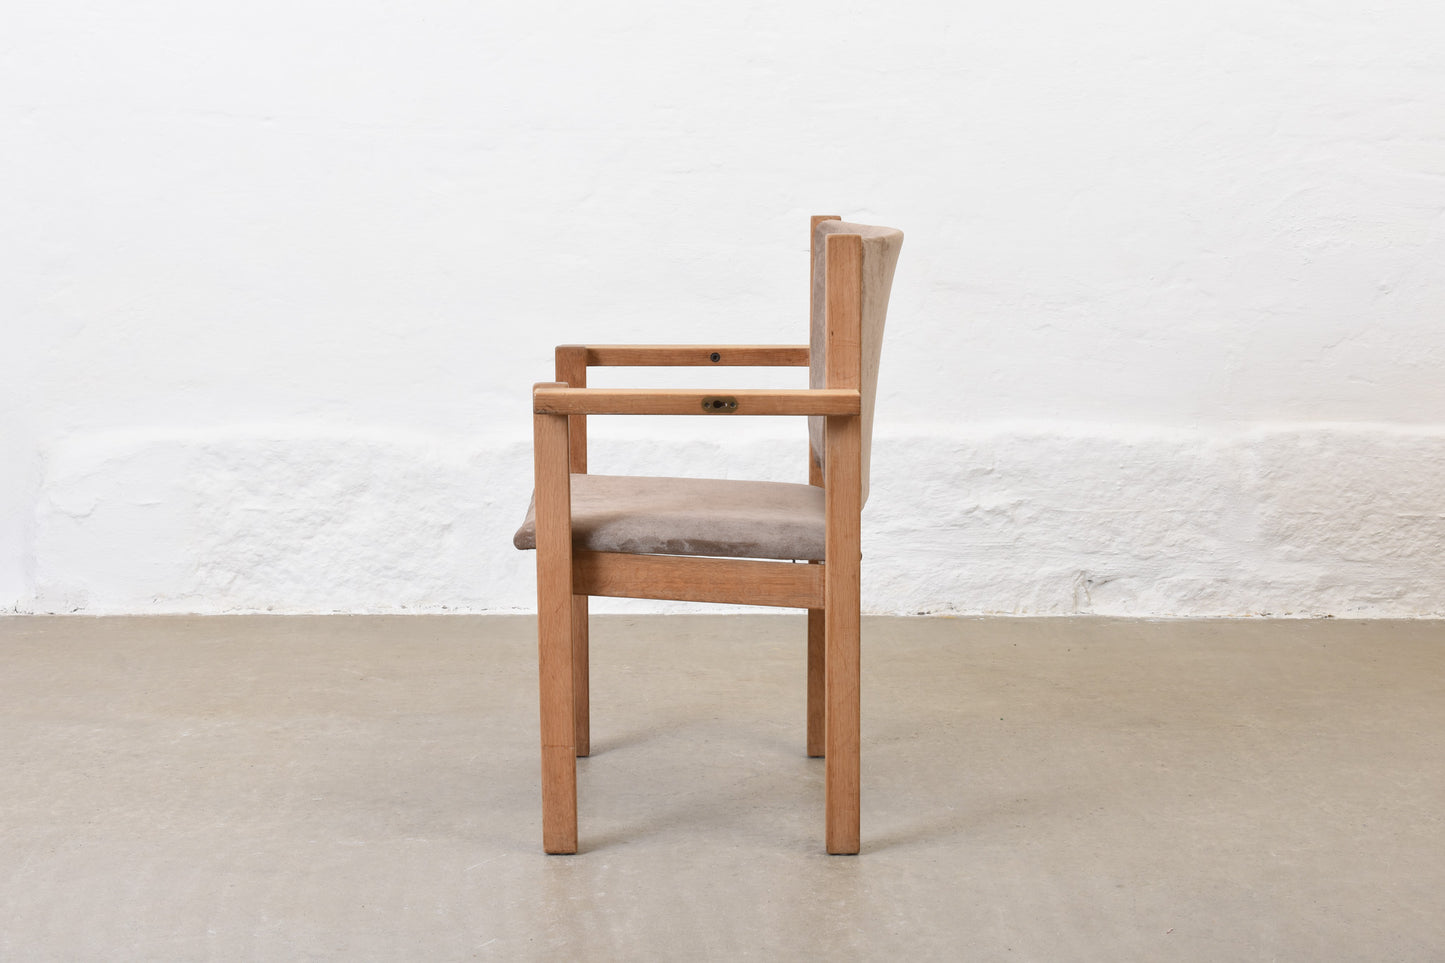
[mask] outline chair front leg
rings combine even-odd
[[[541,721],[543,838],[545,852],[563,854],[577,852],[576,756],[577,752],[574,693],[574,597],[572,591],[572,555],[570,515],[570,475],[568,463],[568,428],[566,416],[534,414],[535,502],[538,602],[538,638]]]
[[[861,422],[857,416],[832,416],[827,423],[827,480],[825,498],[825,682],[826,698],[825,825],[826,849],[831,854],[857,854],[860,846],[860,604]]]

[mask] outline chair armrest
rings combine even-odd
[[[857,415],[861,413],[861,396],[857,389],[751,389],[728,391],[684,389],[606,389],[574,388],[541,383],[534,387],[534,412],[538,414],[571,415],[616,414],[669,415],[735,414],[742,415]]]
[[[809,366],[810,350],[808,345],[625,345],[564,345],[557,348],[558,353],[573,352],[584,354],[586,366],[774,366],[805,367]]]

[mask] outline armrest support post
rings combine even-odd
[[[587,388],[587,364],[588,350],[586,346],[576,345],[560,345],[555,350],[555,380],[574,388]],[[569,416],[569,464],[571,473],[587,473],[587,437],[586,416],[580,414]]]

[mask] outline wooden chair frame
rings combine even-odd
[[[577,852],[576,757],[590,755],[588,597],[594,595],[807,608],[807,754],[825,757],[825,840],[827,853],[852,854],[859,852],[860,716],[859,691],[861,453],[861,334],[863,243],[859,234],[826,235],[826,387],[821,389],[716,391],[659,389],[588,389],[589,366],[809,366],[808,345],[566,345],[556,348],[556,381],[533,386],[535,501],[544,850],[549,853]],[[825,561],[813,564],[743,559],[625,554],[574,550],[571,526],[570,475],[587,471],[587,415],[704,415],[713,417],[759,415],[825,415],[825,470],[809,455],[809,482],[825,489]],[[720,396],[737,403],[725,409],[714,406]]]

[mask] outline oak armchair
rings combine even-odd
[[[825,842],[828,853],[859,852],[859,650],[860,512],[867,497],[871,428],[882,333],[902,232],[817,216],[811,223],[811,337],[809,345],[567,345],[556,348],[556,380],[533,388],[535,481],[532,505],[513,542],[520,549],[536,549],[542,757],[543,845],[547,853],[577,852],[576,757],[589,755],[588,597],[594,595],[807,608],[807,754],[825,757]],[[589,475],[587,469],[586,416],[601,415],[796,415],[809,417],[809,484]],[[588,389],[587,368],[595,366],[789,366],[810,368],[809,389],[712,391],[660,389]]]

